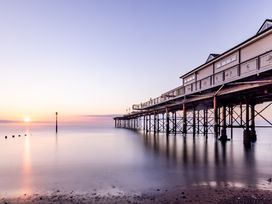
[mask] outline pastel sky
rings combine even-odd
[[[0,0],[0,61],[1,79],[0,120],[19,120],[23,117],[28,116],[36,120],[47,120],[56,110],[64,115],[85,115],[116,114],[125,113],[127,108],[136,103],[158,96],[162,93],[181,84],[179,76],[201,64],[205,61],[209,53],[221,53],[255,34],[266,18],[272,18],[272,0],[257,0],[253,1],[239,0],[218,1],[170,0]]]

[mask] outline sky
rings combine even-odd
[[[27,116],[36,121],[51,120],[56,110],[63,116],[67,117],[97,115],[122,114],[133,104],[139,103],[158,96],[163,93],[182,84],[179,76],[204,63],[210,53],[221,53],[252,36],[256,33],[265,19],[271,18],[272,0],[257,0],[253,1],[239,0],[218,1],[186,0],[0,0],[0,78],[1,82],[0,121],[19,120]]]

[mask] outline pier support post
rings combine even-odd
[[[166,108],[166,134],[168,137],[169,133],[169,115],[168,108]]]
[[[157,126],[156,124],[157,129],[157,133],[161,132],[160,131],[160,114],[157,114]]]
[[[157,122],[157,116],[155,111],[154,114],[154,118],[153,116],[154,119],[153,124],[154,122],[153,126],[153,130],[154,134],[156,134],[157,126],[156,128]]]
[[[231,139],[233,139],[233,106],[229,106],[229,119],[230,127],[231,135]]]
[[[199,110],[197,110],[197,132],[198,136],[200,132],[200,117]]]
[[[218,123],[217,121],[218,126],[217,130],[218,134],[218,136],[220,136],[221,130],[221,120],[222,122],[221,117],[221,107],[218,106]]]
[[[146,118],[144,114],[143,119],[143,127],[144,133],[146,128],[145,125],[146,121],[145,120]]]
[[[162,113],[162,132],[166,131],[165,130],[165,124],[164,113]]]
[[[148,131],[151,132],[152,126],[152,118],[150,113],[149,116],[149,124]]]
[[[249,105],[247,101],[246,103],[246,120],[245,118],[246,122],[245,125],[246,125],[245,129],[243,133],[243,142],[245,147],[250,148],[251,146],[251,140],[249,126]]]
[[[193,110],[193,125],[192,123],[193,127],[193,138],[196,134],[196,111],[194,106],[192,112]]]
[[[213,101],[214,116],[214,134],[217,139],[218,137],[218,113],[217,100],[216,96],[214,96]]]
[[[175,135],[176,135],[177,123],[176,116],[176,112],[177,111],[173,112],[173,130]]]
[[[223,142],[227,141],[229,139],[227,139],[226,124],[226,119],[227,121],[226,114],[226,105],[223,105],[222,110],[222,118],[223,122],[222,127],[220,140]]]
[[[243,107],[241,102],[240,105],[240,126],[243,127]]]
[[[255,104],[251,104],[251,140],[252,142],[256,142],[257,139],[255,127]]]
[[[149,115],[146,115],[146,134],[148,132],[148,128],[149,120]]]
[[[203,130],[204,136],[208,137],[207,136],[207,134],[208,130],[207,132],[208,126],[208,120],[207,107],[204,107],[203,112]]]
[[[209,111],[208,106],[205,110],[206,114],[206,136],[208,136],[209,124],[209,120],[208,109]]]
[[[182,130],[183,134],[187,134],[187,112],[185,103],[183,103],[183,129]]]

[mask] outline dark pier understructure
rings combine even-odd
[[[142,130],[146,133],[154,133],[152,134],[164,133],[168,135],[184,134],[203,135],[207,137],[210,133],[223,142],[232,139],[234,128],[243,128],[244,145],[249,146],[257,140],[256,128],[271,128],[272,124],[266,116],[265,111],[272,107],[272,20],[266,20],[258,31],[256,35],[220,55],[216,54],[210,54],[206,62],[202,65],[180,77],[183,85],[167,92],[156,98],[143,103],[137,104],[132,106],[132,112],[119,117],[115,117],[115,127],[132,129],[137,130]],[[256,119],[264,121],[261,125],[256,125]]]

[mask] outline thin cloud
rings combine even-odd
[[[0,124],[6,124],[19,123],[23,123],[23,121],[15,120],[0,120]],[[53,123],[50,121],[31,121],[31,123]]]
[[[0,120],[0,123],[3,124],[16,123],[20,122],[16,120]]]
[[[96,118],[103,118],[116,117],[121,115],[119,114],[106,114],[104,115],[81,115],[81,117],[85,117]]]

